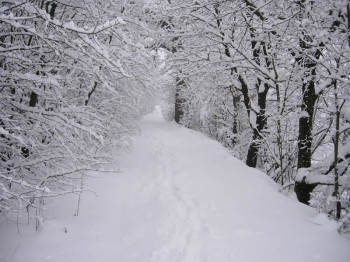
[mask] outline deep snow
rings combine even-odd
[[[162,120],[159,108],[153,113],[147,116],[140,122],[141,134],[135,137],[132,151],[128,157],[119,157],[115,164],[122,169],[124,173],[112,174],[103,174],[91,173],[85,187],[97,193],[83,193],[79,216],[74,216],[77,205],[77,196],[66,196],[49,202],[43,227],[36,233],[34,226],[18,225],[3,218],[0,222],[0,261],[36,262],[45,261],[70,262],[110,261],[131,262],[176,262],[251,262],[324,261],[331,262],[350,261],[350,241],[336,233],[336,224],[314,210],[280,194],[276,186],[267,176],[232,157],[225,148],[201,134]]]

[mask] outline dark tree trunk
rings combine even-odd
[[[47,2],[46,5],[46,7],[45,8],[47,13],[49,14],[51,19],[54,19],[55,12],[57,5],[56,3]],[[51,3],[51,8],[49,8],[49,7]]]
[[[257,164],[257,160],[260,144],[259,139],[260,141],[260,135],[255,128],[253,131],[253,139],[250,144],[249,147],[246,159],[246,164],[247,166],[255,168]]]
[[[311,168],[312,150],[312,143],[313,139],[312,135],[313,125],[313,119],[315,104],[317,100],[318,96],[315,92],[315,84],[314,80],[310,80],[310,81],[302,85],[303,93],[303,101],[301,109],[302,115],[299,119],[299,125],[298,148],[298,159],[297,168]],[[299,201],[302,203],[309,205],[310,194],[317,185],[308,185],[303,181],[296,181],[295,186],[295,192]],[[315,68],[312,71],[312,76],[316,75]],[[311,66],[315,67],[316,63]]]
[[[315,82],[314,77],[316,74],[316,63],[310,60],[305,53],[301,53],[299,57],[296,59],[299,65],[306,69],[304,74],[302,88],[303,95],[301,109],[301,115],[299,119],[298,151],[298,161],[297,166],[298,170],[302,168],[311,168],[312,146],[313,137],[312,139],[313,121],[314,109],[317,98],[317,95],[315,91]],[[310,194],[317,185],[312,185],[305,183],[305,177],[300,180],[295,182],[295,192],[300,202],[309,205]],[[310,38],[307,34],[301,39],[299,41],[302,52],[310,52],[311,47],[305,42]],[[297,3],[300,5],[301,12],[300,19],[303,19],[305,7],[304,4],[306,1],[302,0]],[[310,79],[307,82],[306,79]]]
[[[298,151],[298,161],[297,166],[298,170],[302,168],[311,168],[312,150],[312,144],[313,138],[312,134],[313,126],[313,120],[315,105],[318,98],[315,89],[315,80],[317,63],[310,59],[307,54],[308,53],[318,59],[321,54],[320,48],[312,53],[312,47],[306,43],[310,41],[310,36],[304,31],[304,36],[299,41],[302,52],[296,60],[305,70],[303,78],[302,90],[303,94],[301,109],[301,115],[299,119]],[[298,181],[295,182],[295,192],[299,201],[308,205],[310,198],[310,194],[317,185],[318,184],[306,184],[305,177]],[[305,0],[300,0],[298,3],[300,7],[300,21],[307,15],[305,5]],[[312,5],[311,1],[310,5]]]
[[[317,96],[315,93],[315,85],[314,81],[311,81],[303,85],[303,103],[301,107],[301,111],[303,115],[299,119],[299,125],[298,148],[298,161],[297,168],[307,168],[311,166],[311,160],[312,150],[311,152],[312,144],[312,137],[313,121],[314,109],[317,98]]]
[[[265,116],[266,108],[266,99],[267,93],[269,89],[269,85],[265,83],[264,85],[264,89],[261,93],[260,88],[262,84],[261,79],[257,78],[256,89],[258,96],[258,101],[259,111],[256,120],[255,127],[253,127],[253,137],[249,147],[246,159],[246,164],[250,167],[256,168],[257,164],[259,150],[263,139],[261,131],[266,128],[267,123],[266,114]],[[253,52],[253,61],[259,65],[261,64],[260,57],[261,49],[259,48],[265,46],[265,42],[260,42],[259,46],[257,40],[253,40],[251,43]],[[256,33],[254,28],[250,28],[250,32],[252,39],[256,38]],[[264,55],[267,57],[267,54]]]
[[[247,152],[246,164],[250,167],[254,167],[254,169],[257,165],[257,162],[259,150],[262,142],[262,136],[261,132],[266,128],[267,123],[266,114],[265,116],[266,108],[266,97],[269,89],[269,85],[268,84],[264,84],[264,91],[258,93],[258,98],[259,112],[257,116],[256,122],[256,126],[253,130],[253,139],[249,146],[248,153]]]
[[[38,96],[33,90],[30,95],[30,99],[29,104],[30,107],[35,107],[38,101]]]
[[[230,86],[230,92],[232,96],[232,103],[234,111],[232,115],[233,115],[232,132],[234,136],[233,137],[231,141],[233,147],[234,146],[235,146],[237,142],[238,130],[238,116],[240,99],[240,95],[234,93],[232,86],[231,88]]]
[[[181,119],[182,118],[184,113],[183,110],[183,100],[181,96],[180,97],[180,92],[181,90],[185,85],[184,81],[177,77],[176,79],[176,83],[175,100],[175,119],[176,123],[180,123]]]

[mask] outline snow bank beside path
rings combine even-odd
[[[0,221],[0,261],[37,262],[43,261],[72,262],[82,261],[159,262],[255,262],[322,261],[333,262],[350,261],[350,242],[337,234],[335,224],[312,209],[285,197],[278,193],[276,185],[265,175],[255,169],[249,168],[240,161],[232,157],[225,148],[201,134],[162,120],[161,113],[157,110],[140,121],[141,135],[134,138],[134,145],[130,155],[118,159],[116,164],[122,169],[123,173],[110,175],[91,173],[92,177],[87,180],[87,187],[97,193],[97,197],[90,193],[83,193],[79,217],[74,217],[77,201],[76,196],[68,196],[55,200],[53,204],[48,204],[44,228],[36,233],[32,227],[21,225],[19,235],[16,225],[5,220]]]

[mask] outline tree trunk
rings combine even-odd
[[[180,95],[180,90],[185,86],[184,81],[177,77],[176,79],[176,83],[175,100],[175,119],[176,123],[180,123],[181,119],[182,118],[184,113],[183,110],[182,105],[183,107],[183,100]]]
[[[233,147],[237,144],[238,140],[237,135],[238,137],[238,114],[239,110],[240,96],[234,93],[232,86],[230,89],[229,89],[232,96],[232,103],[234,111],[233,114],[232,132],[234,136],[231,141]]]
[[[174,119],[176,123],[180,123],[181,119],[184,114],[182,107],[183,106],[184,98],[180,96],[180,91],[185,85],[184,81],[177,76],[176,78],[175,97],[175,106]],[[178,36],[176,36],[171,39],[172,44],[170,47],[163,43],[160,46],[164,48],[173,54],[178,53],[178,49],[182,49],[182,45],[180,40]],[[160,21],[160,26],[166,30],[170,30],[175,27],[174,26],[171,21],[173,19],[170,18],[169,17],[167,21],[163,20]]]
[[[33,90],[30,95],[29,107],[35,107],[38,101],[38,96]]]
[[[297,166],[298,170],[302,168],[311,168],[312,150],[312,144],[313,138],[312,134],[313,126],[313,118],[315,106],[318,96],[315,91],[315,85],[314,76],[316,76],[316,63],[310,61],[306,58],[307,61],[305,65],[306,68],[311,69],[311,74],[312,78],[307,82],[302,84],[303,97],[302,101],[301,112],[301,116],[299,119],[298,151],[298,161]],[[306,184],[304,180],[300,181],[295,181],[295,192],[299,201],[302,203],[309,205],[310,194],[314,189],[317,185]]]
[[[311,151],[312,143],[313,137],[312,139],[313,120],[314,110],[316,101],[318,96],[315,92],[315,84],[313,79],[307,83],[303,84],[302,88],[303,92],[303,102],[301,107],[301,111],[302,115],[299,119],[299,125],[298,148],[298,163],[297,168],[309,168],[311,165],[311,157],[312,153]],[[315,75],[315,69],[313,69],[313,75]]]
[[[264,85],[264,90],[261,92],[260,88],[262,84],[261,79],[257,78],[256,88],[258,96],[258,101],[259,111],[256,120],[255,126],[253,129],[253,138],[249,146],[249,147],[246,159],[246,164],[250,167],[256,168],[257,164],[259,150],[262,142],[263,137],[262,136],[261,131],[266,128],[267,122],[265,113],[266,109],[266,99],[267,93],[269,89],[269,85],[265,83]],[[251,44],[252,44],[253,56],[253,60],[259,65],[261,64],[260,57],[260,53],[261,49],[256,40],[253,40]],[[250,32],[252,39],[255,39],[256,35],[254,28],[250,28]],[[260,42],[261,46],[265,46],[264,42]],[[267,56],[267,54],[264,55]]]
[[[299,125],[298,148],[298,159],[297,168],[307,168],[311,167],[312,147],[312,142],[313,118],[315,105],[317,98],[315,91],[315,84],[313,80],[312,80],[307,83],[304,83],[302,87],[303,89],[303,101],[301,109],[302,115],[299,119]],[[299,201],[302,203],[309,205],[310,194],[317,185],[312,185],[306,184],[304,180],[300,181],[295,181],[295,192]],[[313,69],[313,75],[315,75],[315,69]]]
[[[266,128],[267,123],[266,114],[265,116],[266,108],[266,99],[267,93],[269,89],[269,85],[268,84],[264,84],[264,91],[258,93],[258,100],[259,112],[256,121],[256,126],[253,130],[253,139],[249,146],[248,152],[247,154],[246,163],[249,167],[253,167],[254,169],[257,165],[257,162],[259,150],[263,139],[261,134],[262,130]]]
[[[311,168],[312,150],[312,143],[313,139],[312,135],[313,125],[313,119],[315,106],[318,96],[315,90],[316,62],[312,61],[308,56],[309,54],[317,59],[321,56],[321,52],[318,48],[315,52],[311,53],[311,46],[306,43],[310,40],[310,36],[304,31],[304,37],[299,39],[299,41],[302,52],[296,60],[305,70],[303,78],[302,90],[303,94],[301,109],[301,115],[299,119],[298,151],[298,161],[297,166],[298,170],[302,168]],[[304,178],[300,181],[295,181],[295,192],[300,202],[309,205],[310,194],[317,185],[317,184],[310,185],[306,183]],[[301,20],[308,16],[305,6],[306,3],[312,6],[312,2],[308,3],[304,0],[301,0],[297,2],[300,7],[300,11],[299,19]]]

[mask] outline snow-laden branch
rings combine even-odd
[[[59,21],[55,19],[49,21],[51,25],[52,24],[56,26],[62,27],[63,29],[67,29],[74,32],[82,34],[97,34],[105,30],[116,26],[117,25],[126,25],[126,23],[121,17],[117,17],[116,19],[109,21],[108,21],[101,25],[97,25],[93,27],[86,29],[79,27],[72,21],[64,23]]]
[[[330,175],[326,175],[318,174],[309,170],[302,168],[298,170],[298,173],[294,181],[301,182],[312,185],[316,184],[327,185],[334,185],[335,177],[336,176]],[[350,176],[346,175],[347,176],[340,176],[339,179],[339,185],[342,186],[350,186]]]

